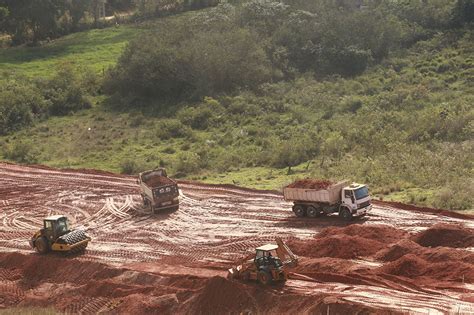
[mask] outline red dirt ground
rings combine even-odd
[[[56,170],[46,167],[28,167],[0,162],[0,308],[11,308],[28,306],[53,307],[60,312],[70,313],[203,314],[391,314],[413,312],[474,314],[474,251],[472,243],[474,220],[415,209],[402,209],[378,203],[366,218],[347,224],[335,216],[313,219],[295,218],[291,210],[291,204],[284,201],[279,192],[244,189],[229,185],[210,185],[180,180],[181,203],[179,211],[152,215],[142,208],[136,178],[97,171]],[[255,247],[273,241],[276,236],[283,237],[300,258],[299,265],[290,271],[290,278],[285,285],[262,287],[255,283],[231,282],[225,279],[226,271],[235,261],[248,255]],[[53,214],[66,214],[75,226],[84,227],[93,239],[85,254],[73,257],[55,254],[40,256],[30,249],[27,242],[35,230],[41,226],[42,218]]]

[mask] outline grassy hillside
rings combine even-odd
[[[28,128],[0,138],[0,158],[6,158],[12,150],[22,151],[36,162],[58,167],[92,168],[131,173],[157,166],[165,166],[176,176],[211,182],[228,183],[267,189],[277,189],[296,178],[311,176],[335,179],[349,178],[356,181],[369,183],[373,192],[382,198],[456,209],[472,208],[474,194],[472,157],[474,128],[472,102],[474,51],[472,30],[455,34],[440,34],[428,41],[420,42],[409,50],[401,51],[381,64],[352,79],[334,76],[322,81],[303,75],[292,81],[265,84],[254,92],[245,91],[213,98],[208,96],[198,103],[179,103],[171,109],[145,108],[118,110],[103,96],[95,96],[93,107],[70,116],[54,117]],[[31,76],[48,76],[57,63],[68,61],[80,67],[91,67],[100,73],[103,68],[114,64],[128,40],[139,35],[146,28],[159,28],[164,20],[137,27],[127,26],[72,34],[40,48],[16,48],[0,50],[0,70]],[[288,165],[298,165],[289,169]]]
[[[127,25],[121,25],[123,26],[92,30],[73,34],[56,40],[41,47],[19,47],[7,49],[0,49],[0,73],[14,73],[24,75],[31,77],[49,77],[55,72],[51,71],[56,68],[60,63],[65,62],[71,63],[78,67],[86,67],[92,69],[97,72],[101,72],[110,66],[115,64],[123,49],[127,42],[141,32],[139,28]]]

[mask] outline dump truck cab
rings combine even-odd
[[[359,217],[364,215],[372,209],[371,200],[367,186],[362,184],[354,183],[345,187],[341,191],[341,204],[339,212],[342,217],[346,219],[350,219],[352,217]]]

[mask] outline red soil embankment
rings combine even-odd
[[[326,228],[313,239],[306,241],[293,239],[287,242],[297,255],[303,256],[298,267],[294,271],[301,274],[312,277],[320,281],[325,281],[372,285],[379,283],[393,288],[397,287],[399,282],[405,282],[415,286],[421,285],[438,287],[442,283],[474,283],[474,253],[461,248],[472,246],[474,231],[458,224],[439,224],[413,235],[390,226],[377,225],[371,226],[355,224],[344,228]],[[360,264],[356,261],[346,260],[356,258],[371,261],[368,265]],[[434,248],[424,246],[439,246]],[[397,277],[392,280],[391,276]]]

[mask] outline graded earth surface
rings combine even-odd
[[[110,312],[114,313],[205,314],[323,314],[366,313],[383,314],[411,313],[430,314],[443,313],[474,314],[474,217],[436,209],[420,208],[393,203],[375,202],[372,211],[364,218],[347,223],[335,216],[311,219],[295,217],[288,202],[276,191],[261,191],[226,185],[213,185],[180,180],[180,207],[177,211],[151,214],[144,209],[135,177],[90,170],[59,170],[41,166],[29,167],[0,162],[0,308],[33,307],[52,307],[61,313],[87,313]],[[226,280],[227,269],[262,245],[273,241],[280,236],[299,257],[299,265],[290,270],[290,278],[285,285],[262,286],[252,282],[245,283]],[[41,226],[43,218],[57,214],[67,215],[73,227],[85,229],[92,239],[85,253],[76,256],[55,254],[40,255],[30,248],[28,241]]]

